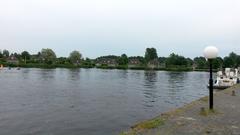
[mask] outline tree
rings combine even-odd
[[[223,60],[224,62],[224,67],[226,68],[230,67],[228,68],[233,68],[234,66],[234,62],[230,57],[226,56],[226,58],[225,56]]]
[[[159,59],[158,58],[157,50],[154,48],[147,48],[145,54],[145,58],[146,62],[148,62],[155,59]]]
[[[89,63],[91,63],[91,59],[87,57],[86,57],[85,61]]]
[[[128,63],[128,58],[126,54],[122,54],[120,58],[118,60],[118,64],[121,65],[127,65]]]
[[[36,56],[39,57],[41,57],[41,52],[38,52]]]
[[[238,68],[240,65],[240,55],[238,55],[236,60],[237,66]]]
[[[89,65],[93,64],[92,63],[91,59],[87,57],[85,60],[85,64]]]
[[[25,60],[25,63],[27,59],[28,61],[30,59],[30,55],[29,52],[25,51],[24,50],[21,54],[21,58]]]
[[[187,62],[187,64],[189,67],[193,65],[194,62],[193,61],[191,58],[186,58]]]
[[[223,59],[220,57],[218,57],[212,61],[212,65],[214,69],[222,68],[223,64]]]
[[[57,58],[56,63],[57,64],[70,64],[70,63],[69,59],[64,57],[59,57],[61,58]]]
[[[224,57],[223,62],[225,64],[223,64],[225,68],[228,67],[233,68],[238,67],[240,62],[239,61],[240,58],[239,57],[236,53],[232,52],[229,54],[229,56]]]
[[[165,57],[159,57],[158,59],[159,63],[166,63],[166,59],[168,58]]]
[[[73,51],[72,53],[71,51],[69,58],[71,62],[71,63],[75,64],[79,64],[82,58],[82,56],[80,52],[78,51]]]
[[[3,55],[1,49],[0,52],[0,58],[3,58]]]
[[[194,62],[196,65],[198,69],[206,69],[207,67],[207,63],[206,58],[202,57],[196,57],[195,59],[194,57]]]
[[[5,57],[9,57],[10,54],[8,50],[3,50],[3,56]]]
[[[21,55],[15,52],[16,53],[11,54],[11,56],[13,56],[18,59],[22,58],[21,57]]]
[[[166,61],[166,65],[169,67],[174,66],[187,66],[188,64],[188,62],[186,58],[182,56],[180,56],[176,54],[172,53],[167,59]]]
[[[46,48],[48,49],[42,49],[41,54],[41,56],[43,60],[46,64],[53,64],[55,62],[56,56],[55,52],[51,49],[50,49]]]
[[[87,57],[84,61],[83,60],[81,64],[87,67],[93,67],[94,65],[94,64],[91,59]]]

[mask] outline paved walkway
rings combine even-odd
[[[149,130],[141,129],[135,129],[134,128],[135,132],[130,134],[147,135],[240,135],[240,85],[235,85],[237,86],[221,91],[214,93],[214,106],[215,108],[213,112],[208,110],[208,97],[203,98],[197,101],[195,101],[183,107],[169,112],[161,115],[160,117],[164,119],[164,124],[154,129],[147,129]],[[232,91],[235,91],[235,96],[232,95]]]

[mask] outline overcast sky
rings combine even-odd
[[[210,45],[214,45],[219,48],[221,56],[227,55],[229,52],[234,51],[240,54],[240,0],[0,0],[0,49],[7,49],[19,52],[26,50],[32,53],[36,53],[43,48],[50,48],[54,50],[58,56],[67,56],[73,50],[78,50],[86,57],[94,58],[98,56],[112,54],[119,55],[126,52],[129,56],[138,55],[143,55],[146,47],[155,47],[158,51],[159,56],[167,56],[173,52],[189,57],[193,57],[201,55],[205,46]]]

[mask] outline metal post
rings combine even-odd
[[[209,60],[210,68],[210,73],[209,86],[209,104],[210,110],[213,110],[213,77],[212,73],[213,75],[212,70],[212,60]]]

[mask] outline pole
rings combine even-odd
[[[210,110],[213,110],[213,79],[212,66],[212,60],[209,60],[210,68],[210,73],[209,86],[209,104]]]

